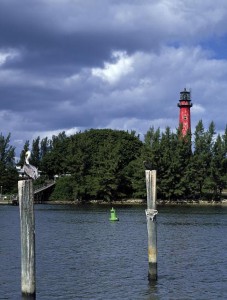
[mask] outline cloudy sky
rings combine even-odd
[[[11,142],[18,149],[24,145],[25,140],[31,140],[37,137],[51,136],[64,130],[68,134],[91,128],[107,128],[133,130],[143,136],[151,126],[162,129],[169,125],[174,132],[178,124],[179,110],[177,106],[180,91],[185,88],[190,89],[193,105],[191,110],[193,131],[198,121],[202,119],[206,129],[211,121],[215,122],[217,132],[222,132],[226,127],[227,95],[227,0],[49,0],[0,0],[0,131],[4,135],[11,133]]]

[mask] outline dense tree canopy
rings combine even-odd
[[[93,199],[99,199],[109,201],[130,198],[146,198],[144,166],[143,161],[150,161],[153,169],[157,170],[158,197],[162,199],[174,200],[206,198],[220,200],[223,189],[227,187],[227,126],[223,135],[216,134],[214,122],[211,122],[207,132],[204,128],[203,121],[199,121],[193,135],[188,134],[182,137],[180,127],[175,134],[168,126],[163,133],[158,129],[150,128],[144,136],[144,141],[141,141],[134,131],[130,132],[107,129],[92,129],[67,137],[64,131],[51,139],[38,137],[31,142],[32,159],[31,163],[37,166],[42,172],[42,177],[51,178],[58,174],[56,187],[52,195],[52,199],[65,200],[76,200],[87,201]],[[15,190],[17,179],[15,168],[15,149],[10,144],[10,134],[6,138],[0,134],[0,185],[4,186],[5,192]],[[29,141],[26,142],[20,156],[19,165],[23,165],[25,152],[29,149]]]
[[[5,138],[1,133],[0,136],[0,181],[1,191],[3,194],[8,192],[11,191],[16,192],[17,172],[15,168],[15,148],[10,145],[10,134],[8,134]]]
[[[85,199],[101,199],[112,200],[118,198],[126,197],[130,194],[132,189],[126,175],[126,169],[129,163],[140,156],[143,145],[139,138],[134,135],[134,133],[130,134],[124,131],[116,131],[108,129],[98,130],[93,129],[70,137],[68,145],[68,151],[67,156],[68,166],[67,170],[71,175],[76,184],[74,188],[75,197]]]

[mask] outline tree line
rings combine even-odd
[[[208,130],[205,129],[201,119],[197,125],[193,134],[189,132],[186,136],[182,136],[180,127],[175,133],[168,126],[163,133],[159,128],[151,127],[144,136],[142,141],[135,131],[127,132],[122,130],[100,129],[91,129],[68,136],[63,131],[58,136],[53,135],[51,139],[38,137],[30,143],[26,141],[20,155],[18,165],[23,166],[26,151],[30,148],[31,152],[31,163],[39,168],[42,172],[37,184],[58,175],[56,186],[51,198],[55,200],[78,200],[82,201],[97,200],[111,201],[132,198],[146,198],[145,174],[144,162],[150,162],[152,169],[157,169],[157,186],[158,198],[164,200],[207,199],[220,200],[223,191],[227,186],[227,127],[222,135],[216,134],[214,121],[210,123]],[[10,134],[5,138],[1,133],[0,138],[0,185],[4,187],[4,193],[16,192],[18,176],[15,166],[15,148],[10,145]]]

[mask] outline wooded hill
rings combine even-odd
[[[51,198],[55,200],[79,200],[83,201],[96,200],[112,201],[121,199],[138,198],[146,198],[145,173],[144,161],[150,162],[153,169],[157,169],[157,178],[158,198],[163,200],[206,199],[220,200],[223,189],[227,187],[227,126],[223,135],[215,134],[215,124],[211,122],[209,128],[205,130],[202,121],[199,121],[193,135],[181,136],[180,129],[174,134],[168,126],[164,132],[150,128],[142,141],[135,131],[130,132],[107,129],[93,129],[78,133],[69,137],[63,132],[51,139],[45,138],[41,140],[38,136],[32,143],[31,148],[27,140],[21,153],[19,164],[23,165],[25,153],[29,147],[32,152],[31,163],[39,168],[43,173],[37,184],[48,178],[53,178],[57,173],[58,177],[56,187]],[[8,192],[12,191],[12,186],[15,192],[17,184],[17,178],[13,161],[15,149],[9,145],[10,134],[6,139],[1,134],[0,139],[0,184]]]

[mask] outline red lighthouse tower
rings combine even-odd
[[[190,132],[191,130],[191,123],[190,108],[191,108],[193,104],[191,102],[190,96],[190,92],[185,89],[187,88],[184,88],[184,91],[180,92],[180,99],[178,105],[179,109],[180,107],[179,119],[179,123],[182,127],[182,135],[185,136],[189,130]]]

